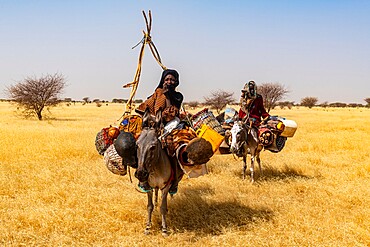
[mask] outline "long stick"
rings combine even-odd
[[[142,11],[145,21],[147,30],[146,32],[143,30],[144,37],[143,38],[137,45],[133,47],[133,49],[137,47],[141,42],[142,44],[141,49],[139,54],[138,63],[134,79],[133,81],[123,86],[124,88],[131,87],[131,91],[130,96],[126,104],[124,113],[118,121],[125,115],[127,114],[131,114],[132,111],[134,107],[133,106],[133,99],[135,96],[138,86],[140,79],[142,63],[142,61],[144,54],[145,45],[148,44],[150,48],[151,52],[153,56],[157,62],[162,68],[164,71],[168,68],[162,64],[160,56],[158,51],[154,44],[150,35],[151,30],[152,20],[151,12],[149,9],[149,23],[147,17],[144,11]]]

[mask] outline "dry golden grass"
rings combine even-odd
[[[242,161],[234,159],[232,155],[215,155],[208,164],[210,174],[196,179],[183,179],[180,184],[179,192],[169,203],[168,221],[171,234],[167,239],[160,235],[160,219],[158,211],[153,216],[154,225],[152,234],[146,237],[143,233],[146,217],[146,195],[138,193],[134,188],[136,179],[132,185],[127,176],[120,177],[109,172],[95,149],[94,143],[96,133],[102,128],[115,123],[123,111],[123,106],[116,104],[103,105],[100,109],[94,105],[80,105],[59,107],[52,110],[51,119],[43,121],[22,119],[15,116],[8,103],[0,103],[0,213],[1,217],[0,232],[0,245],[6,246],[218,246],[370,246],[370,151],[370,109],[310,109],[274,110],[270,113],[294,119],[298,124],[296,135],[288,140],[283,151],[277,154],[265,150],[261,155],[264,174],[261,178],[257,169],[257,182],[253,185],[241,179]]]

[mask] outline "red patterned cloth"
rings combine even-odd
[[[239,113],[239,118],[242,119],[247,115],[247,112],[245,110],[249,111],[249,120],[253,121],[253,125],[257,126],[259,125],[261,121],[261,117],[264,118],[271,116],[266,111],[263,104],[263,100],[261,95],[257,95],[256,100],[255,98],[253,102],[251,102],[247,110],[242,107],[240,108]]]

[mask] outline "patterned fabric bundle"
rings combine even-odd
[[[262,127],[258,129],[258,134],[260,143],[264,146],[266,146],[271,145],[274,140],[274,135],[270,129],[265,127]]]
[[[171,107],[166,107],[162,113],[162,116],[166,122],[168,122],[174,119],[175,119],[176,115],[177,117],[179,113],[179,109],[174,106],[169,106]]]
[[[127,174],[127,169],[122,163],[122,159],[118,154],[115,149],[114,145],[110,145],[104,153],[104,160],[108,170],[117,175],[119,175],[123,176]]]
[[[176,156],[179,161],[180,166],[185,173],[189,178],[196,178],[204,175],[208,173],[206,164],[191,164],[186,161],[182,160],[182,153],[185,149],[186,154],[188,145],[188,144],[195,140],[199,140],[195,132],[192,128],[186,126],[182,129],[176,129],[171,132],[172,144],[172,148],[176,154]],[[187,156],[190,154],[186,155]]]
[[[116,131],[119,133],[118,129],[116,130],[116,128],[114,127],[108,127],[103,129],[97,133],[95,141],[95,145],[97,150],[100,155],[103,155],[104,153],[111,144],[113,144],[114,139],[118,136],[116,136]],[[111,130],[114,129],[114,131]]]
[[[196,137],[196,135],[195,131],[191,128],[187,126],[185,126],[180,129],[176,129],[172,130],[170,134],[168,135],[162,140],[167,148],[167,152],[170,156],[174,156],[174,155],[176,151],[181,145],[189,143],[190,141]]]
[[[176,150],[183,144],[188,143],[193,139],[197,137],[197,136],[194,130],[189,127],[186,126],[184,129],[176,129],[171,132],[171,136],[173,137],[173,149]]]
[[[127,115],[123,117],[123,119],[120,124],[119,129],[122,131],[128,132],[132,133],[136,140],[139,137],[142,129],[142,119],[140,116],[136,115]]]

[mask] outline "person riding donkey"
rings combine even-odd
[[[257,84],[253,81],[248,81],[245,85],[241,92],[242,92],[240,102],[239,119],[251,127],[258,127],[262,121],[269,117],[270,115],[265,109],[263,103],[263,99],[261,95],[257,93]]]
[[[179,75],[177,71],[172,69],[168,69],[163,71],[159,84],[152,95],[147,98],[135,111],[140,114],[143,114],[148,108],[152,115],[156,115],[158,111],[162,111],[162,120],[164,125],[171,126],[172,128],[176,127],[180,120],[180,110],[183,99],[183,95],[175,90],[179,83]],[[170,194],[175,194],[178,188],[178,184],[184,174],[178,163],[176,158],[170,155],[169,154],[172,167],[174,173],[172,185],[169,191]],[[147,181],[143,182],[139,182],[138,187],[139,191],[144,192],[148,192],[152,190]],[[165,128],[167,132],[171,132],[171,128]],[[162,141],[167,142],[166,138]]]

